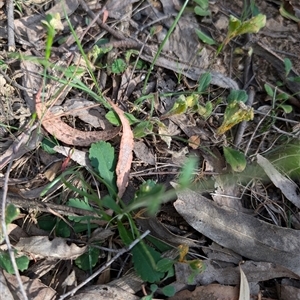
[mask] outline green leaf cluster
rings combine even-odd
[[[286,113],[291,113],[293,109],[293,108],[291,105],[285,104],[286,100],[290,99],[289,98],[289,95],[283,92],[284,93],[277,93],[277,90],[272,88],[268,84],[264,84],[264,87],[266,92],[272,99],[273,103],[273,107],[277,106],[276,107],[281,109]],[[285,70],[289,72],[288,67],[287,65]],[[279,102],[280,101],[282,102]]]
[[[213,108],[212,102],[209,101],[208,100],[204,106],[199,103],[199,95],[200,95],[207,91],[211,81],[211,73],[207,72],[203,74],[199,77],[197,92],[190,95],[189,96],[181,95],[178,97],[173,106],[164,116],[165,117],[173,116],[174,115],[179,115],[188,112],[188,111],[192,113],[197,113],[205,119],[206,119],[212,114]]]
[[[15,273],[11,262],[9,254],[7,251],[2,251],[1,249],[0,254],[0,267],[10,274],[14,274]],[[29,260],[28,257],[24,256],[20,256],[22,257],[16,257],[16,262],[17,266],[20,271],[23,271],[27,269],[29,264]]]
[[[133,256],[133,260],[134,268],[144,281],[151,283],[157,282],[166,276],[166,272],[169,276],[174,274],[173,266],[174,264],[174,260],[163,258],[160,253],[150,246],[141,241],[131,251]],[[124,243],[128,246],[134,239],[132,232],[128,232],[121,221],[118,222],[118,227],[120,235]],[[172,272],[169,274],[167,273]]]
[[[228,30],[227,35],[223,44],[225,45],[229,43],[229,41],[238,36],[248,33],[257,33],[260,29],[264,27],[266,23],[266,16],[262,14],[258,14],[250,19],[243,22],[235,17],[231,15],[230,17]]]
[[[14,271],[12,263],[8,251],[6,251],[0,250],[0,268],[4,269],[7,273],[14,274]],[[17,208],[12,204],[8,204],[6,207],[5,212],[5,224],[7,225],[9,224],[17,218],[20,213],[19,209]],[[16,261],[17,267],[20,271],[23,271],[27,269],[29,264],[29,259],[25,256],[19,256],[21,257],[16,257]],[[1,231],[1,241],[2,243],[4,237],[3,236],[2,229]],[[15,255],[17,255],[17,252],[15,252]]]
[[[262,14],[258,14],[245,21],[242,21],[235,17],[231,15],[229,20],[228,31],[225,39],[218,49],[217,54],[218,55],[224,47],[225,46],[233,39],[241,35],[248,33],[257,33],[260,29],[264,27],[266,23],[266,16]]]
[[[112,63],[111,68],[111,72],[114,74],[119,74],[123,73],[126,70],[127,66],[126,62],[123,59],[119,58],[115,60]]]
[[[207,17],[211,16],[211,11],[209,9],[209,1],[207,0],[195,0],[193,1],[197,4],[194,9],[195,14],[202,17]]]

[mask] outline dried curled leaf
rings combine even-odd
[[[123,111],[116,105],[112,101],[108,100],[108,101],[118,115],[122,124],[123,129],[123,133],[121,139],[118,161],[116,168],[117,179],[118,195],[121,198],[124,193],[129,180],[129,175],[131,167],[133,156],[134,140],[134,136],[130,126],[130,124]]]
[[[88,146],[95,142],[102,140],[107,140],[111,139],[119,133],[120,129],[116,128],[110,130],[102,131],[88,131],[84,132],[71,127],[58,118],[47,109],[44,104],[41,100],[41,88],[36,95],[36,112],[38,117],[41,121],[44,128],[52,135],[59,140],[67,144],[77,146]]]

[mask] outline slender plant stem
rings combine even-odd
[[[165,44],[174,30],[186,7],[189,1],[190,0],[186,0],[183,5],[181,9],[178,14],[169,30],[166,35],[166,36],[159,47],[157,52],[151,64],[146,77],[143,89],[143,93],[145,93],[147,85],[150,75],[159,56]]]
[[[12,163],[14,160],[15,155],[18,151],[20,146],[23,144],[24,140],[25,137],[26,139],[26,134],[23,139],[22,137],[18,144],[14,147],[12,156],[9,163],[7,170],[5,174],[5,178],[4,182],[2,198],[2,205],[1,210],[2,212],[1,217],[1,221],[2,231],[4,236],[8,251],[11,261],[16,277],[19,287],[19,288],[24,300],[28,300],[28,298],[21,279],[16,261],[14,254],[7,231],[6,226],[6,222],[5,217],[8,187],[8,183],[10,171],[11,169]],[[31,128],[32,131],[36,126]]]

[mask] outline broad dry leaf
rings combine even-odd
[[[231,208],[242,211],[243,209],[242,204],[240,200],[240,187],[237,183],[237,182],[232,180],[231,178],[226,176],[216,175],[215,178],[215,191],[212,195],[213,200],[219,205],[222,206],[226,206],[229,208]]]
[[[125,116],[124,111],[122,110],[110,100],[108,101],[118,115],[123,127],[123,131],[121,139],[120,146],[118,161],[116,168],[117,179],[118,195],[121,198],[123,195],[128,184],[131,165],[133,157],[134,139],[133,133],[128,120]]]
[[[27,296],[28,296],[28,299],[41,300],[52,300],[57,299],[57,294],[54,290],[43,283],[38,279],[31,279],[27,277],[23,276],[21,276],[22,283]],[[23,299],[22,295],[21,295],[19,287],[19,283],[17,280],[15,275],[7,274],[9,273],[4,272],[4,274],[7,284],[9,287],[13,295],[13,299]],[[3,299],[10,299],[10,298],[3,295],[3,291],[1,288],[1,294],[0,298]]]
[[[177,282],[184,284],[197,285],[206,285],[217,282],[221,284],[230,285],[236,285],[240,284],[240,271],[238,266],[229,266],[227,263],[223,268],[221,264],[216,264],[216,260],[207,260],[203,262],[205,268],[204,272],[200,273],[195,276],[193,274],[194,270],[192,270],[188,264],[184,263],[175,263],[175,271]],[[277,264],[262,262],[246,261],[243,265],[243,270],[247,278],[248,282],[255,283],[262,281],[266,281],[271,279],[280,278],[284,277],[298,279],[298,276]]]
[[[98,285],[90,286],[83,291],[78,293],[74,296],[73,295],[72,300],[83,300],[81,299],[90,300],[95,300],[93,299],[102,300],[137,300],[142,298],[135,296],[121,288],[116,286],[104,285],[105,284],[101,285]]]
[[[42,88],[41,87],[36,96],[36,112],[38,117],[41,121],[44,128],[52,135],[59,140],[67,144],[77,146],[89,146],[93,143],[102,140],[107,140],[111,139],[116,136],[119,132],[119,128],[115,128],[110,130],[100,131],[88,131],[84,132],[71,127],[58,118],[53,114],[45,107],[45,103],[41,102],[41,92]]]
[[[4,274],[3,275],[4,270],[0,270],[0,283],[1,297],[2,299],[13,300],[15,299],[12,294],[5,279]]]
[[[159,126],[158,131],[161,139],[167,144],[168,148],[169,149],[170,149],[172,140],[172,136],[175,136],[180,134],[180,131],[175,123],[170,120],[169,121],[168,126],[162,123]]]
[[[300,231],[276,226],[257,219],[250,215],[233,210],[222,208],[212,201],[198,193],[188,189],[183,192],[181,191],[177,192],[178,198],[174,205],[179,214],[196,230],[222,246],[230,249],[245,257],[258,261],[264,261],[282,265],[300,276]]]
[[[168,298],[170,300],[188,300],[192,299],[203,300],[211,299],[226,300],[230,299],[231,300],[237,300],[238,298],[238,287],[227,286],[223,286],[219,284],[210,284],[212,285],[204,286],[199,286],[194,289],[196,290],[191,291],[187,290],[183,290],[177,293],[172,297]]]
[[[292,202],[293,204],[299,208],[300,208],[300,203],[299,188],[296,183],[281,174],[267,159],[262,156],[258,154],[257,157],[257,162],[263,169],[275,186],[278,187],[288,200]]]
[[[233,80],[218,72],[226,73],[227,65],[221,61],[217,68],[210,63],[210,59],[214,54],[215,51],[210,47],[206,47],[203,45],[199,49],[199,39],[194,29],[199,27],[196,14],[183,14],[178,22],[178,24],[168,39],[168,43],[164,44],[164,53],[172,53],[172,55],[162,56],[164,55],[159,56],[155,62],[155,65],[174,71],[176,74],[180,69],[180,74],[197,81],[202,74],[206,72],[210,68],[212,77],[211,84],[217,85],[224,88],[238,89],[238,84]],[[157,11],[153,12],[153,8],[149,7],[143,11],[149,20],[157,20]],[[160,1],[163,6],[163,11],[170,11],[171,7],[174,12],[174,4],[170,5],[168,1]],[[153,62],[153,55],[148,55],[145,50],[141,55],[142,60]],[[165,32],[163,31],[156,35],[160,44],[165,37]],[[170,19],[162,20],[161,25],[170,26]],[[151,53],[156,53],[154,48]]]
[[[34,236],[32,237],[24,238],[20,238],[19,242],[15,246],[16,249],[27,253],[34,256],[51,258],[68,259],[75,259],[84,253],[87,246],[79,247],[75,244],[68,245],[66,240],[62,238],[54,238],[51,242],[47,236]]]
[[[298,285],[295,286],[295,281],[289,278],[283,278],[280,282],[280,284],[278,281],[278,299],[285,300],[296,299],[300,299],[300,289]]]
[[[131,10],[132,12],[132,4],[138,1],[139,0],[125,0],[121,1],[117,0],[108,0],[110,1],[106,1],[105,5],[106,7],[110,18],[113,18],[118,20],[125,17]]]
[[[242,256],[229,249],[222,247],[218,244],[214,242],[212,244],[207,247],[203,248],[202,249],[202,250],[207,258],[211,260],[217,260],[225,262],[232,263],[238,265],[242,260]]]
[[[65,100],[63,106],[54,106],[51,108],[51,112],[55,113],[54,109],[59,109],[63,108],[63,113],[76,117],[88,124],[89,124],[95,128],[100,128],[104,130],[109,129],[113,126],[105,117],[107,112],[104,107],[102,107],[97,103],[88,100],[84,98],[73,98]]]

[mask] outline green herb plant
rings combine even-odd
[[[294,108],[290,105],[284,103],[289,99],[289,98],[288,94],[283,92],[284,93],[277,93],[277,88],[274,88],[274,89],[267,84],[264,84],[264,86],[265,90],[269,97],[271,97],[272,101],[272,107],[273,111],[276,107],[277,111],[278,109],[282,109],[285,113],[291,113],[293,109]]]
[[[264,27],[266,23],[266,16],[262,14],[257,13],[256,7],[252,0],[251,7],[251,11],[254,16],[250,19],[246,20],[239,19],[231,15],[230,15],[229,19],[229,23],[226,37],[222,43],[218,48],[215,57],[217,57],[225,46],[233,39],[241,35],[248,33],[257,33],[260,29]],[[204,17],[212,15],[209,9],[209,5],[208,0],[194,0],[197,4],[194,10],[195,14]],[[216,43],[212,38],[202,31],[198,29],[195,29],[197,35],[200,40],[204,43],[210,45],[215,45]]]
[[[115,226],[124,244],[128,245],[140,235],[135,219],[135,215],[144,210],[148,216],[154,216],[161,204],[171,199],[176,195],[174,190],[167,191],[164,185],[158,184],[151,180],[141,184],[136,194],[130,202],[125,204],[117,195],[116,176],[115,172],[117,159],[114,147],[108,142],[101,141],[90,146],[89,153],[89,159],[91,167],[87,167],[88,172],[99,182],[107,188],[108,194],[100,199],[95,191],[86,180],[81,167],[73,167],[66,170],[51,182],[41,196],[45,195],[57,182],[62,182],[66,188],[73,192],[75,196],[67,201],[66,206],[80,208],[87,211],[87,216],[66,217],[66,222],[55,217],[44,216],[37,219],[40,227],[51,232],[55,231],[55,235],[67,238],[74,234],[85,233],[91,238],[93,228],[99,227],[93,222],[95,219],[107,222],[107,226]],[[56,68],[63,75],[58,78],[47,71],[54,66],[48,61],[51,55],[51,51],[56,32],[61,29],[60,15],[48,15],[43,23],[47,29],[45,59],[34,59],[44,67],[44,80],[49,79],[54,80],[62,85],[79,89],[101,103],[109,110],[107,117],[113,123],[119,122],[118,118],[110,108],[110,106],[102,95],[96,79],[93,73],[93,66],[88,57],[84,52],[81,44],[67,16],[67,20],[85,64],[77,66],[72,66],[65,68]],[[131,250],[134,268],[144,281],[151,283],[155,283],[174,275],[174,264],[176,259],[167,259],[162,257],[163,251],[158,242],[152,241],[151,245],[142,241]],[[88,246],[88,252],[76,259],[75,263],[80,268],[91,272],[98,262],[100,251],[98,246],[102,244],[102,240]],[[182,171],[179,180],[181,190],[190,185],[193,180],[193,171],[196,167],[196,161],[191,160]],[[146,129],[150,132],[154,131],[152,126],[159,123],[153,120],[149,121],[140,121],[131,114],[126,114],[132,124],[136,124],[134,129],[136,136],[142,136],[141,132]],[[212,110],[211,105],[202,106],[195,100],[187,100],[188,108],[206,117],[210,115]],[[126,60],[117,59],[111,66],[112,72],[119,74],[125,70]],[[96,86],[96,92],[92,91],[80,78],[85,72],[89,73]],[[198,93],[204,92],[208,86],[210,81],[209,75],[205,75],[199,83]],[[1,256],[0,264],[10,272],[6,256]],[[28,266],[28,261],[23,258],[19,262],[19,268],[22,270]],[[91,56],[96,62],[102,54],[94,52]],[[52,146],[49,141],[42,146],[53,152]],[[165,295],[172,295],[172,288],[165,288]],[[74,183],[80,181],[80,188]],[[90,211],[92,216],[88,215]]]
[[[14,270],[8,251],[2,250],[0,250],[0,267],[10,274],[14,274]],[[13,204],[9,204],[6,206],[5,215],[5,222],[6,226],[14,221],[18,216],[20,212]],[[17,251],[15,251],[15,257],[16,263],[18,270],[23,271],[27,269],[29,264],[29,260],[27,256],[21,256],[17,254]],[[0,234],[1,242],[2,243],[4,239],[2,229],[1,231],[1,236]]]

